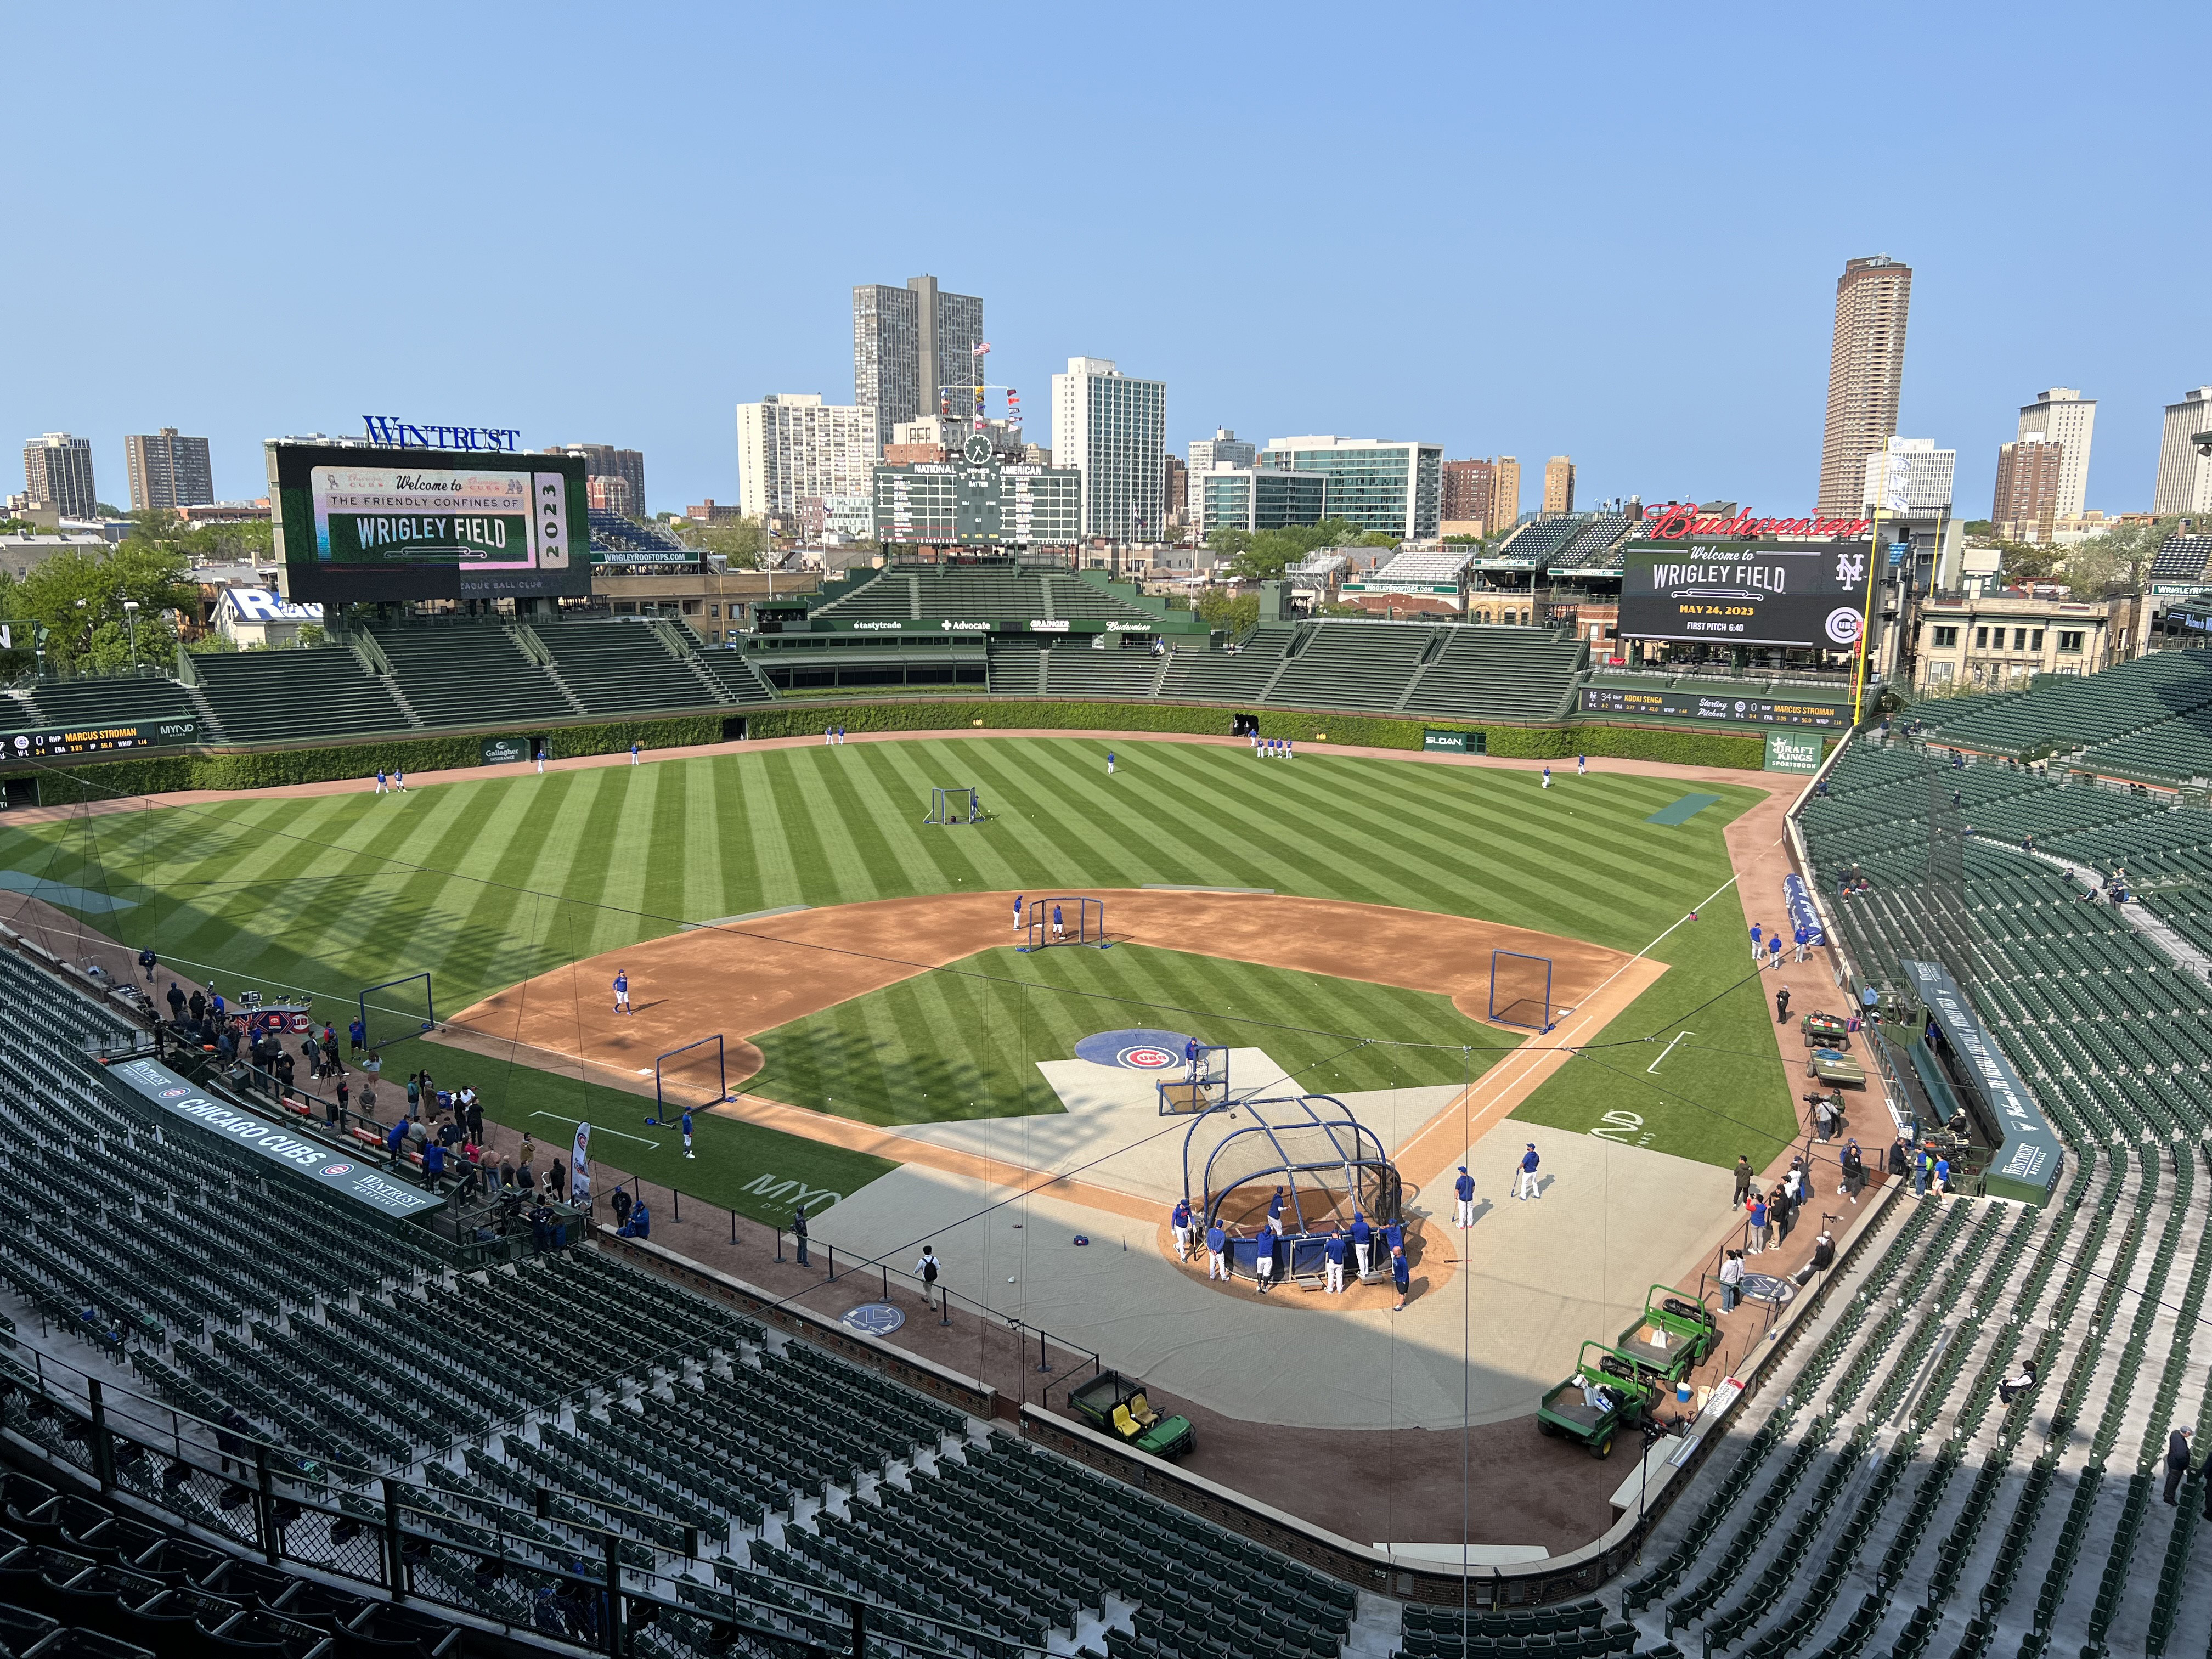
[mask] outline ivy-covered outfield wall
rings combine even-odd
[[[1370,747],[1420,750],[1425,730],[1480,732],[1488,753],[1506,757],[1560,758],[1583,754],[1756,770],[1765,764],[1765,733],[1705,732],[1655,727],[1587,725],[1538,727],[1265,708],[1256,711],[1262,736]],[[748,737],[818,736],[826,726],[839,725],[852,732],[957,728],[1062,728],[1222,734],[1231,729],[1232,711],[1225,708],[1158,703],[1107,703],[1009,699],[891,702],[870,698],[843,703],[818,702],[750,711]]]
[[[321,747],[179,755],[10,774],[37,776],[43,804],[197,789],[236,790],[369,776],[380,769],[424,773],[479,765],[483,734],[465,732],[388,738]],[[1419,750],[1425,730],[1452,730],[1480,734],[1488,754],[1506,757],[1562,759],[1578,754],[1758,770],[1765,764],[1765,734],[1597,725],[1527,726],[1275,709],[1257,710],[1261,735],[1313,743]],[[743,713],[748,738],[817,736],[830,724],[854,732],[973,729],[1070,729],[1226,734],[1233,711],[1213,706],[1052,700],[870,699],[748,708]],[[546,728],[555,757],[622,752],[635,742],[650,750],[721,742],[727,717],[710,715]]]

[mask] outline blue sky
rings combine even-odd
[[[1886,251],[1916,268],[1901,428],[1960,449],[1960,504],[1978,517],[2017,406],[2052,384],[2100,399],[2088,504],[2116,512],[2149,505],[2162,404],[2212,378],[2211,215],[2194,142],[2212,9],[2198,6],[1506,7],[411,6],[118,8],[82,3],[10,14],[10,251],[0,264],[9,329],[0,389],[0,481],[21,489],[21,439],[58,428],[93,439],[103,497],[126,500],[121,434],[169,424],[212,439],[219,495],[260,495],[262,437],[359,428],[363,412],[522,428],[524,444],[597,441],[643,448],[654,508],[737,496],[733,404],[775,390],[851,397],[850,288],[923,273],[986,300],[993,380],[1017,386],[1042,438],[1052,372],[1084,353],[1167,381],[1170,448],[1226,423],[1248,438],[1317,431],[1435,440],[1452,455],[1518,454],[1530,506],[1545,456],[1572,453],[1583,495],[1733,497],[1770,512],[1810,508],[1816,479],[1834,283],[1846,257]]]

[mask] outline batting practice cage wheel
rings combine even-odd
[[[1551,999],[1553,963],[1550,958],[1504,951],[1492,951],[1488,1018],[1494,1023],[1514,1025],[1547,1033],[1554,1029],[1556,1016],[1569,1012],[1564,1009],[1554,1010]]]
[[[936,787],[933,789],[930,811],[923,821],[925,824],[971,824],[982,823],[984,817],[980,805],[979,792],[972,787]]]
[[[1104,950],[1112,946],[1104,931],[1103,900],[1064,896],[1032,900],[1027,908],[1028,942],[1017,949],[1021,954],[1058,945],[1085,945]],[[1061,926],[1056,933],[1052,923],[1055,911],[1061,916]]]

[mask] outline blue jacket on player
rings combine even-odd
[[[681,1133],[688,1137],[693,1133],[693,1122],[691,1111],[687,1107],[682,1114],[681,1121]]]
[[[1324,1243],[1325,1260],[1333,1264],[1340,1264],[1346,1260],[1346,1241],[1342,1233],[1340,1230],[1331,1234]]]
[[[1373,1229],[1360,1212],[1355,1212],[1355,1217],[1351,1231],[1351,1237],[1355,1246],[1364,1246],[1371,1242]]]
[[[1476,1184],[1474,1179],[1462,1170],[1455,1184],[1455,1195],[1462,1201],[1471,1201],[1474,1195]]]
[[[1188,1227],[1191,1223],[1192,1217],[1191,1207],[1187,1199],[1178,1200],[1171,1213],[1171,1225],[1177,1228]]]
[[[1214,1254],[1225,1254],[1228,1240],[1225,1230],[1217,1222],[1206,1231],[1206,1238],[1208,1249]]]
[[[1539,1155],[1533,1146],[1525,1152],[1519,1166],[1523,1172],[1533,1174],[1537,1170],[1540,1165]]]
[[[1404,1243],[1403,1225],[1400,1221],[1393,1220],[1384,1228],[1384,1237],[1387,1247],[1394,1251],[1402,1249]]]

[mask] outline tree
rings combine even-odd
[[[671,526],[685,546],[723,556],[731,569],[758,569],[768,539],[763,524],[757,518],[744,517],[702,525],[686,521]]]
[[[1253,533],[1241,527],[1218,526],[1206,535],[1206,544],[1217,559],[1232,561],[1241,556],[1253,542]]]
[[[1208,588],[1200,592],[1194,605],[1198,614],[1212,629],[1225,630],[1233,636],[1244,633],[1257,623],[1259,614],[1259,597],[1256,592],[1240,592],[1226,588]]]
[[[2061,548],[2021,542],[1999,542],[1995,544],[2002,552],[2002,574],[2008,582],[2023,585],[2056,580],[2063,560]]]
[[[1400,538],[1387,532],[1368,532],[1359,537],[1356,545],[1366,548],[1381,549],[1396,549],[1400,544]]]
[[[2074,546],[2064,558],[2063,574],[2072,597],[2078,600],[2096,599],[2113,587],[2140,590],[2160,544],[2178,530],[2179,518],[2168,517],[2147,524],[2121,526]]]
[[[187,556],[178,541],[143,539],[134,532],[121,544],[100,554],[66,549],[33,567],[27,576],[0,591],[0,599],[10,617],[47,629],[46,659],[54,667],[103,672],[125,670],[135,659],[145,663],[174,656],[177,631],[165,613],[194,604],[198,592],[183,580]],[[135,601],[138,608],[134,627],[125,602]]]
[[[1443,543],[1448,545],[1480,546],[1483,539],[1474,535],[1456,533],[1443,537]]]
[[[1304,560],[1310,553],[1321,547],[1361,544],[1358,527],[1338,517],[1311,525],[1290,526],[1254,533],[1239,531],[1214,532],[1224,536],[1245,537],[1243,544],[1231,557],[1231,574],[1241,580],[1264,581],[1279,580],[1289,565]],[[1396,546],[1395,538],[1386,544]]]

